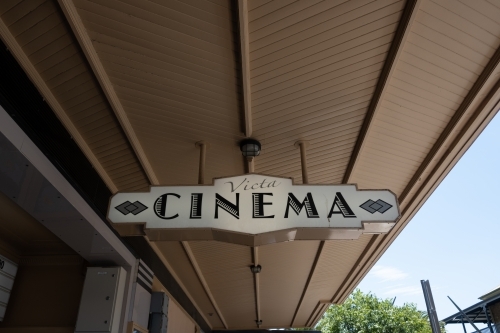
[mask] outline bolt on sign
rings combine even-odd
[[[142,224],[145,234],[155,240],[219,240],[254,245],[301,239],[325,240],[330,239],[356,239],[363,233],[386,233],[391,229],[400,216],[396,195],[388,190],[358,190],[355,185],[294,185],[290,178],[282,178],[256,174],[247,174],[240,176],[215,179],[213,185],[161,186],[151,186],[149,192],[117,193],[111,198],[108,213],[108,219],[117,226],[118,231],[126,224]]]

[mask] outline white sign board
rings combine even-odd
[[[215,179],[213,185],[179,186],[151,186],[149,193],[117,193],[111,199],[107,217],[113,223],[138,223],[145,222],[147,229],[210,228],[253,235],[292,228],[338,228],[361,229],[364,222],[381,222],[393,224],[400,217],[396,196],[388,190],[357,190],[356,185],[293,185],[291,179],[252,174]]]

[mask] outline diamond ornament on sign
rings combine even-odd
[[[133,204],[129,201],[125,201],[125,202],[115,207],[115,209],[122,213],[124,215],[131,213],[134,215],[136,215],[142,212],[148,208],[147,206],[136,200]]]
[[[392,207],[393,206],[384,201],[379,199],[376,202],[370,199],[361,205],[359,207],[373,214],[376,212],[378,212],[382,214],[384,213]]]

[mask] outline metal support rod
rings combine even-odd
[[[441,333],[441,331],[433,298],[429,282],[428,280],[421,280],[421,283],[423,291],[427,309],[428,314],[431,327],[433,333]]]
[[[491,321],[489,317],[488,310],[486,306],[483,306],[483,310],[485,313],[485,317],[486,315],[487,322],[490,332],[491,333],[496,333],[493,330],[492,326],[491,325]]]
[[[463,320],[463,316],[461,316],[461,322],[463,327],[464,333],[467,333],[465,325]]]
[[[256,310],[256,323],[258,328],[260,328],[261,324],[261,318],[260,297],[260,284],[259,273],[254,273],[254,290],[255,294]],[[253,263],[255,267],[256,266],[259,265],[259,254],[258,247],[253,247],[252,250]]]
[[[253,157],[247,157],[248,173],[254,173],[255,165],[255,158]]]
[[[467,320],[473,327],[476,331],[480,332],[480,330],[475,326],[473,322],[458,306],[449,296],[447,296],[450,300],[452,302],[462,315],[462,316],[466,318]]]
[[[208,144],[208,143],[204,141],[200,141],[195,143],[196,146],[200,148],[199,169],[198,180],[198,184],[204,184],[205,161],[206,155],[206,151]]]
[[[480,311],[477,315],[476,313],[476,316],[471,320],[475,321],[479,315],[481,315]]]
[[[294,145],[296,148],[300,148],[301,160],[302,178],[302,182],[303,184],[307,184],[309,183],[308,176],[307,164],[306,149],[307,145],[308,147],[308,142],[301,140],[297,141]]]

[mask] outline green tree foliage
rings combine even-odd
[[[390,299],[382,300],[371,294],[365,294],[357,288],[351,295],[342,305],[331,305],[315,328],[325,333],[432,333],[426,312],[418,310],[414,304],[405,304],[402,306],[394,306]],[[445,332],[444,327],[442,327],[442,332]]]

